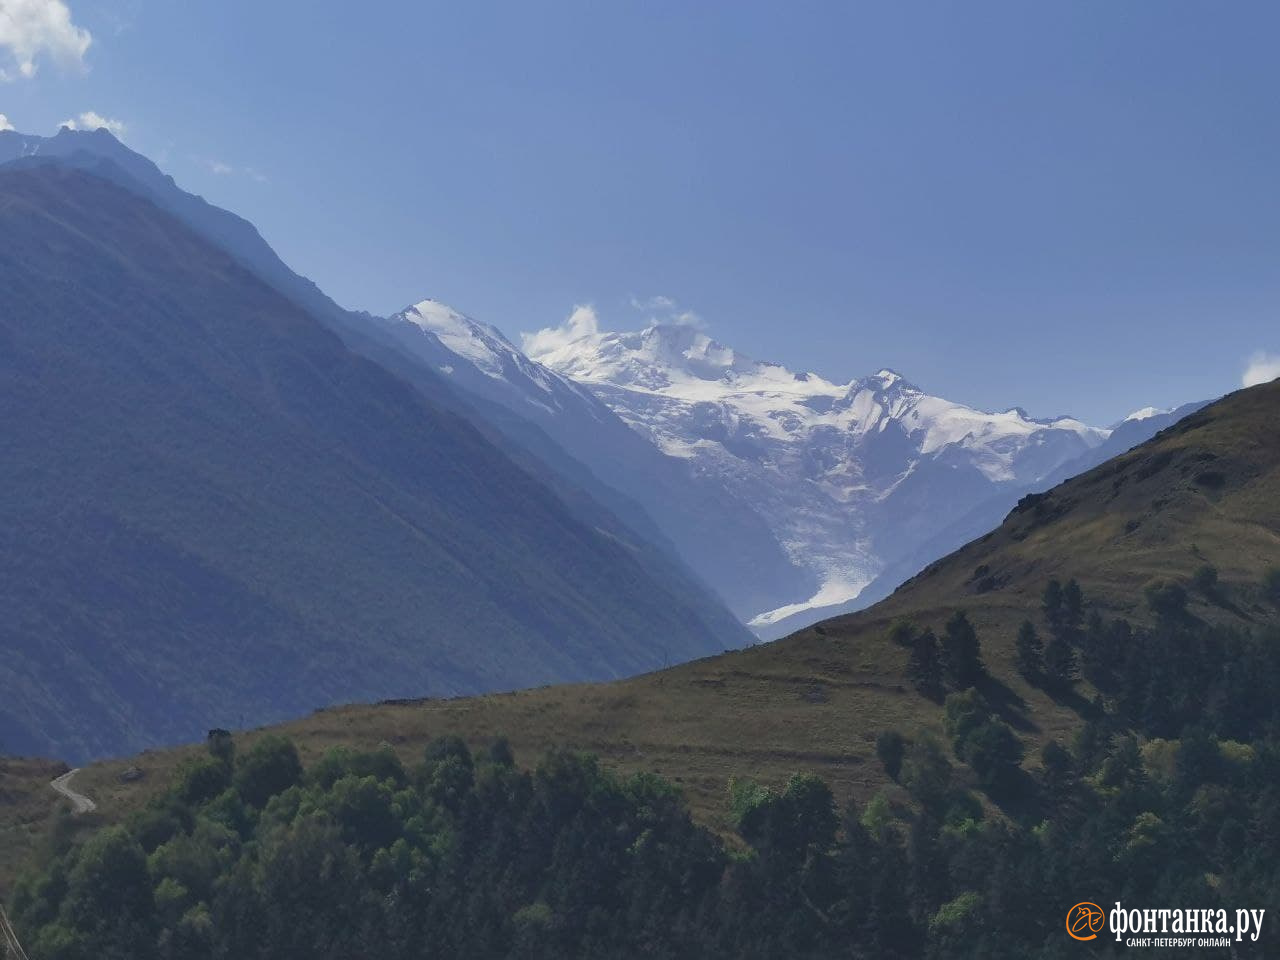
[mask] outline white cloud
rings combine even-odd
[[[590,305],[577,305],[569,317],[559,327],[545,328],[534,333],[521,333],[523,353],[532,358],[548,355],[558,349],[583,338],[597,335],[599,331],[599,322],[594,308]]]
[[[9,131],[14,130],[14,128],[8,119],[4,114],[0,114],[0,131]]]
[[[123,122],[117,120],[106,118],[94,111],[86,111],[75,117],[67,119],[60,125],[73,130],[94,131],[100,129],[105,129],[118,139],[123,139],[127,128]]]
[[[1248,387],[1270,382],[1280,376],[1280,355],[1258,351],[1251,356],[1242,377],[1242,386]]]
[[[657,310],[670,311],[676,308],[677,304],[675,300],[669,297],[661,295],[657,295],[647,299],[631,298],[631,304],[634,309],[641,311],[652,311]]]
[[[217,159],[192,156],[191,160],[203,166],[216,176],[244,176],[258,183],[265,183],[269,182],[268,178],[252,166],[238,167]]]
[[[30,79],[37,73],[37,59],[46,56],[64,66],[82,66],[85,54],[92,42],[91,33],[73,24],[69,10],[64,0],[0,0],[0,54],[5,55],[19,77]],[[15,79],[8,69],[0,66],[0,82]]]
[[[692,310],[682,309],[676,300],[668,296],[657,295],[647,299],[631,298],[631,304],[634,309],[648,314],[647,320],[650,325],[686,326],[701,330],[705,327],[703,319]]]

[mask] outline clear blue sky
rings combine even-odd
[[[606,328],[639,326],[632,298],[671,297],[703,318],[711,334],[751,355],[842,379],[890,365],[933,392],[993,409],[1019,404],[1040,415],[1068,412],[1105,423],[1146,404],[1166,406],[1235,388],[1252,353],[1280,353],[1280,4],[1232,2],[909,3],[471,2],[338,3],[325,0],[67,0],[71,24],[39,20],[43,47],[0,49],[0,110],[18,130],[51,134],[63,118],[91,111],[126,124],[125,141],[159,161],[182,185],[254,220],[285,259],[345,305],[387,313],[430,295],[515,333],[557,323],[578,303],[594,303]],[[0,0],[45,15],[53,0]]]

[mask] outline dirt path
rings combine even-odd
[[[79,772],[79,768],[75,768],[56,778],[50,784],[53,790],[70,801],[72,805],[74,813],[78,815],[95,811],[97,806],[93,800],[71,788],[70,783],[73,777]]]

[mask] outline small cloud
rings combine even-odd
[[[661,322],[668,325],[686,326],[701,330],[705,325],[702,317],[693,311],[686,310],[673,313],[661,319]]]
[[[191,160],[203,166],[216,176],[244,176],[258,183],[264,183],[269,182],[267,177],[252,167],[237,167],[217,159],[192,156]]]
[[[633,308],[640,311],[652,311],[656,310],[669,311],[676,309],[677,302],[668,296],[658,295],[645,299],[632,297],[630,302]]]
[[[19,77],[29,79],[37,74],[37,58],[48,57],[63,66],[83,67],[84,57],[92,42],[91,33],[73,24],[69,10],[64,0],[0,0],[0,54],[6,54],[8,61]],[[7,82],[14,80],[14,74],[4,67],[0,67],[0,81]]]
[[[1251,356],[1242,377],[1242,386],[1249,387],[1271,382],[1280,376],[1280,354],[1269,354],[1259,350]]]
[[[72,130],[93,131],[105,129],[118,139],[123,140],[127,129],[126,124],[120,121],[104,117],[94,111],[86,111],[75,117],[64,120],[61,126]]]
[[[13,126],[4,114],[0,114],[0,132],[5,131],[10,131],[15,130]]]
[[[693,311],[680,309],[679,303],[674,298],[658,295],[645,299],[631,298],[631,305],[634,309],[649,314],[648,321],[650,325],[678,326],[686,326],[701,330],[705,325],[701,317]]]
[[[534,333],[521,333],[523,352],[531,358],[536,359],[554,352],[559,349],[583,338],[596,336],[599,331],[598,317],[592,305],[577,305],[568,318],[558,327],[545,328]]]

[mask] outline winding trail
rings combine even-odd
[[[78,815],[96,811],[97,805],[93,800],[71,788],[70,783],[73,777],[78,773],[80,768],[75,768],[51,781],[50,785],[53,790],[70,801],[72,805],[74,814]]]

